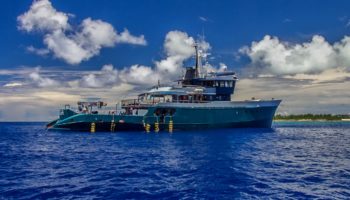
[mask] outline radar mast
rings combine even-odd
[[[194,47],[195,47],[196,60],[195,67],[195,78],[200,78],[202,64],[201,61],[201,56],[199,51],[199,47],[198,43],[195,43]]]

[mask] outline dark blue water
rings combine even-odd
[[[45,132],[43,123],[0,123],[0,199],[44,199],[48,198],[67,199],[96,199],[148,199],[159,198],[178,199],[207,198],[211,199],[298,198],[343,199],[350,198],[350,123],[279,123],[274,125],[274,129],[240,129],[166,133],[94,133]]]

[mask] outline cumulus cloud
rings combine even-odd
[[[172,83],[173,80],[180,78],[186,60],[193,58],[195,51],[194,46],[196,42],[200,49],[200,53],[203,58],[211,48],[209,43],[203,40],[195,41],[193,37],[189,36],[187,33],[175,30],[167,33],[164,40],[164,50],[165,58],[159,61],[155,61],[154,66],[147,66],[140,64],[135,64],[131,66],[117,69],[112,64],[104,65],[99,71],[56,71],[44,70],[39,67],[34,70],[25,69],[15,70],[17,75],[27,78],[30,82],[26,84],[28,87],[32,85],[43,88],[46,87],[51,88],[56,87],[65,88],[69,87],[74,88],[111,88],[120,85],[131,85],[140,88],[148,87],[157,84],[158,80],[164,83]],[[98,46],[110,44],[118,36],[108,38],[109,35],[105,36],[104,33],[113,29],[110,25],[98,20],[94,21],[88,18],[82,24],[81,31],[74,37],[66,37],[62,31],[56,31],[46,36],[45,41],[49,49],[55,52],[56,56],[64,58],[71,63],[75,63],[92,55],[84,49],[96,49],[93,51],[98,51]],[[227,67],[221,63],[219,69],[207,63],[201,67],[206,71],[222,71]],[[93,44],[98,44],[97,47],[87,47],[83,49],[78,45],[87,46]],[[0,76],[2,72],[6,74],[14,73],[14,71],[0,71]],[[94,33],[93,29],[99,29]]]
[[[164,45],[164,49],[167,55],[170,56],[179,56],[185,58],[186,58],[194,54],[194,49],[193,47],[195,43],[195,40],[187,34],[187,33],[175,30],[176,31],[172,31],[168,32],[165,38]]]
[[[117,34],[116,41],[119,43],[127,43],[137,45],[147,45],[147,41],[145,39],[144,35],[142,35],[138,37],[131,35],[128,29],[123,29],[125,30],[118,35]]]
[[[94,49],[88,48],[87,49],[83,48],[80,44],[75,41],[73,37],[66,36],[64,32],[60,31],[56,31],[54,32],[46,35],[44,39],[44,42],[47,46],[53,53],[55,57],[60,58],[66,61],[67,63],[72,64],[78,64],[84,60],[89,60],[87,59],[91,58],[94,54],[99,52],[94,52]]]
[[[345,36],[341,41],[334,44],[334,48],[337,53],[338,65],[345,67],[348,67],[346,68],[350,69],[350,38],[349,36]]]
[[[184,32],[178,31],[171,31],[165,36],[164,46],[164,50],[167,56],[167,58],[160,61],[155,61],[156,69],[162,72],[172,73],[171,74],[180,72],[183,66],[183,62],[188,59],[192,57],[195,53],[194,44],[195,46],[195,41],[193,37],[188,36],[188,34]],[[198,45],[202,51],[203,56],[211,48],[209,43],[203,40],[198,42]]]
[[[136,86],[148,87],[154,85],[161,79],[160,74],[156,70],[151,67],[147,66],[140,65],[136,65],[138,64],[118,70],[112,65],[104,65],[100,71],[95,71],[83,76],[82,78],[78,80],[78,87],[97,88],[108,87],[110,88],[114,86],[124,84],[128,84]],[[75,84],[73,80],[70,85]]]
[[[145,66],[141,65],[133,65],[129,68],[124,69],[121,73],[121,78],[122,78],[124,82],[131,84],[142,85],[144,86],[153,85],[159,80],[160,80],[160,76],[158,72],[154,70],[150,67]]]
[[[80,87],[97,88],[108,87],[110,88],[114,86],[124,84],[128,84],[141,86],[147,87],[155,84],[159,78],[159,76],[155,70],[150,67],[141,65],[133,65],[130,67],[126,67],[120,70],[116,69],[113,65],[109,64],[102,67],[101,71],[95,71],[83,76],[79,81],[78,79],[78,84]],[[74,85],[74,81],[70,83]]]
[[[82,78],[80,81],[80,86],[83,87],[100,88],[98,87],[112,86],[119,82],[119,76],[118,78],[119,73],[117,69],[114,69],[113,65],[109,65],[111,64],[107,65],[104,65],[101,70],[100,72],[95,73],[91,73],[82,77]]]
[[[195,41],[193,37],[191,37],[185,32],[175,30],[167,33],[164,42],[164,52],[166,57],[159,61],[155,61],[154,67],[137,64],[119,70],[114,68],[112,65],[108,65],[108,70],[106,70],[104,66],[100,72],[93,72],[83,77],[79,82],[80,86],[89,87],[103,87],[121,84],[122,83],[146,87],[157,84],[158,81],[167,81],[179,78],[183,69],[184,62],[195,55],[195,48],[194,50]],[[201,50],[201,55],[205,56],[210,48],[210,44],[203,40],[197,41],[197,43]],[[210,67],[211,71],[219,70],[209,65],[204,65],[203,68],[206,69]]]
[[[68,22],[69,14],[57,11],[52,5],[49,0],[35,0],[28,11],[21,15],[17,19],[19,24],[18,28],[25,31],[29,32],[36,31],[50,32],[56,30],[69,28],[70,26]]]
[[[350,70],[350,39],[347,35],[339,42],[332,44],[326,41],[324,37],[317,35],[313,36],[311,41],[300,44],[293,44],[281,41],[276,37],[272,37],[267,35],[260,41],[252,43],[250,47],[244,47],[240,49],[241,53],[248,56],[251,61],[251,66],[254,66],[257,72],[270,73],[277,75],[283,75],[288,74],[290,75],[304,73],[309,74],[316,73],[320,73],[328,69],[340,67],[344,67]]]
[[[101,49],[105,47],[113,47],[118,43],[126,43],[136,45],[146,45],[147,43],[143,35],[139,36],[134,36],[126,29],[119,34],[117,32],[112,25],[101,20],[94,20],[90,18],[84,19],[80,25],[76,27],[69,24],[69,14],[57,11],[52,5],[49,0],[35,0],[29,10],[17,18],[19,29],[28,32],[40,32],[44,34],[44,44],[48,47],[39,51],[38,49],[30,48],[27,50],[39,54],[47,54],[49,50],[54,56],[63,60],[70,64],[77,64],[90,59],[90,58],[99,54]]]
[[[59,86],[59,82],[50,78],[40,76],[39,70],[37,70],[29,74],[29,77],[34,84],[39,87],[45,87],[43,88],[50,87],[54,87]]]
[[[87,47],[88,48],[96,48],[96,49],[102,46],[110,47],[113,46],[117,39],[117,34],[114,29],[112,25],[101,20],[93,20],[90,18],[88,18],[82,21],[80,33],[79,31],[76,36],[76,41],[83,46]],[[88,46],[93,46],[91,47]]]
[[[83,71],[42,69],[38,68],[34,70],[29,68],[0,70],[0,76],[6,76],[6,80],[2,80],[3,85],[0,89],[0,108],[15,107],[10,111],[3,111],[0,120],[29,120],[28,116],[35,116],[40,118],[30,118],[30,120],[45,120],[57,117],[57,109],[62,105],[75,102],[84,97],[101,97],[108,102],[114,103],[122,98],[135,95],[138,89],[147,87],[156,84],[158,80],[171,80],[180,74],[185,62],[194,55],[194,39],[186,33],[179,31],[171,31],[166,36],[164,42],[164,59],[155,62],[153,66],[146,66],[138,64],[120,69],[108,64],[97,71]],[[350,96],[348,89],[350,81],[349,61],[345,58],[350,57],[349,37],[345,37],[341,41],[331,44],[321,37],[302,44],[292,44],[280,41],[276,38],[270,37],[265,39],[267,43],[256,42],[250,47],[245,48],[242,53],[255,58],[254,65],[258,65],[265,73],[253,78],[241,77],[234,95],[234,100],[244,100],[252,97],[264,99],[278,98],[283,100],[278,112],[297,113],[349,113],[348,104]],[[227,67],[224,63],[220,63],[219,67],[215,67],[207,63],[202,66],[206,71],[225,71]],[[201,54],[205,56],[210,49],[209,43],[203,41],[199,43],[204,50]],[[316,53],[310,51],[318,51],[323,57],[316,60]],[[311,62],[321,65],[313,68]],[[284,67],[287,63],[287,70],[279,69]],[[161,62],[167,63],[161,66],[157,64]],[[105,42],[99,41],[99,45]],[[274,58],[282,55],[282,58]],[[42,107],[38,112],[38,106]],[[298,66],[297,70],[292,68]]]
[[[184,63],[188,59],[194,56],[195,52],[194,48],[195,40],[186,33],[179,31],[170,31],[166,36],[164,42],[164,49],[165,59],[155,62],[153,66],[147,66],[140,64],[136,64],[122,68],[116,68],[111,64],[102,66],[101,70],[93,71],[79,71],[48,69],[42,69],[42,67],[31,68],[25,67],[19,68],[15,70],[0,70],[0,75],[9,75],[16,78],[17,81],[11,80],[5,83],[6,87],[11,87],[12,83],[23,79],[23,83],[27,88],[33,86],[43,88],[47,87],[51,89],[52,87],[65,88],[110,88],[121,85],[131,85],[140,88],[148,87],[157,84],[158,80],[164,83],[169,83],[176,79],[180,78]],[[72,62],[76,62],[80,59],[73,56],[73,52],[77,53],[80,49],[78,46],[77,48],[71,38],[56,36],[64,40],[57,43],[58,39],[47,38],[48,46],[53,49],[63,48],[55,54],[67,58]],[[96,35],[87,34],[91,31],[83,31],[85,35],[89,35],[90,39],[95,41],[95,43],[104,44],[108,44],[108,39],[101,39]],[[210,44],[203,40],[197,42],[201,49],[202,56],[205,56],[210,48]],[[212,71],[221,70],[221,68],[216,68],[206,63],[202,68]],[[56,34],[63,34],[59,31],[54,33],[52,37]],[[85,55],[85,50],[80,53]]]
[[[341,40],[332,44],[326,41],[324,37],[316,35],[312,37],[311,41],[298,44],[280,41],[277,37],[266,36],[260,41],[254,42],[248,47],[244,47],[240,49],[241,53],[249,57],[251,61],[248,68],[248,74],[255,74],[255,78],[242,77],[237,85],[236,94],[240,95],[233,97],[238,100],[247,99],[252,97],[264,99],[275,98],[283,99],[282,103],[278,110],[279,113],[349,113],[348,104],[350,96],[347,91],[350,79],[350,39],[347,35]]]
[[[78,64],[82,61],[87,60],[94,56],[99,54],[101,48],[106,47],[112,47],[116,44],[117,38],[117,34],[113,27],[108,23],[104,22],[100,20],[94,20],[87,18],[81,24],[78,31],[73,34],[67,34],[60,30],[58,30],[46,35],[44,39],[44,43],[48,46],[46,47],[51,50],[57,58],[62,58],[67,62],[71,64]]]

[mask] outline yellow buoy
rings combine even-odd
[[[110,128],[111,132],[115,132],[115,130],[116,124],[113,122],[111,122],[111,130]]]
[[[95,132],[96,128],[95,126],[97,125],[93,122],[92,124],[91,122],[90,132],[93,133]]]
[[[150,124],[146,124],[146,125],[145,129],[147,133],[149,133],[151,128],[151,125]]]
[[[155,128],[154,129],[157,134],[159,131],[159,123],[157,121],[155,124]]]
[[[171,119],[169,122],[169,132],[172,133],[173,131],[173,121]]]

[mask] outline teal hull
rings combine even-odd
[[[158,122],[160,131],[169,131],[169,124],[173,123],[173,130],[205,129],[210,128],[270,128],[272,123],[273,117],[280,102],[279,100],[271,100],[273,101],[251,102],[227,103],[221,106],[208,104],[203,104],[199,105],[195,104],[160,104],[148,108],[148,112],[144,116],[136,115],[114,115],[92,114],[79,114],[69,111],[66,112],[63,118],[48,124],[48,129],[53,130],[87,131],[91,132],[92,124],[94,124],[94,131],[110,131],[114,132],[123,131],[144,131],[147,124],[150,126],[150,131],[154,131]],[[161,108],[174,109],[176,113],[162,117],[155,115],[156,110]]]

